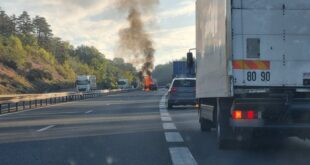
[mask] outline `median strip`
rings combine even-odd
[[[57,125],[51,125],[46,127],[45,127],[41,129],[37,130],[37,132],[43,132],[47,130],[56,126]]]

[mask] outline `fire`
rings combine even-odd
[[[144,90],[146,91],[150,91],[150,87],[153,83],[151,76],[145,76],[144,79]]]

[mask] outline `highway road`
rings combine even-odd
[[[227,150],[219,150],[216,145],[216,136],[214,131],[207,133],[200,132],[197,113],[193,107],[179,107],[168,111],[165,107],[165,100],[163,96],[166,91],[162,90],[147,93],[139,91],[118,94],[80,101],[61,104],[36,110],[0,116],[0,165],[95,165],[99,164],[143,165],[215,165],[234,164],[239,165],[258,164],[283,165],[310,164],[310,142],[292,138],[276,143],[264,143],[253,147],[239,148]]]

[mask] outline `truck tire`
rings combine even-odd
[[[204,119],[201,115],[201,106],[202,105],[198,104],[199,106],[199,111],[198,109],[199,114],[199,118],[200,128],[201,132],[210,132],[212,127],[212,123],[206,119]]]
[[[168,109],[173,109],[173,104],[168,102],[168,107],[167,105]]]
[[[205,119],[201,118],[200,121],[200,130],[203,132],[210,132],[212,127],[212,126],[211,122]]]
[[[232,148],[235,143],[236,140],[235,140],[232,129],[230,126],[229,122],[230,116],[230,110],[232,103],[231,99],[220,98],[217,102],[217,137],[218,145],[219,149],[227,149]]]

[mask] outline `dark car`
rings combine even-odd
[[[195,99],[196,91],[196,79],[194,78],[175,78],[172,83],[169,89],[167,97],[167,104],[169,109],[173,108],[174,105],[196,105],[196,97]]]
[[[157,91],[158,89],[157,85],[155,84],[151,84],[150,86],[150,90],[153,91]]]

